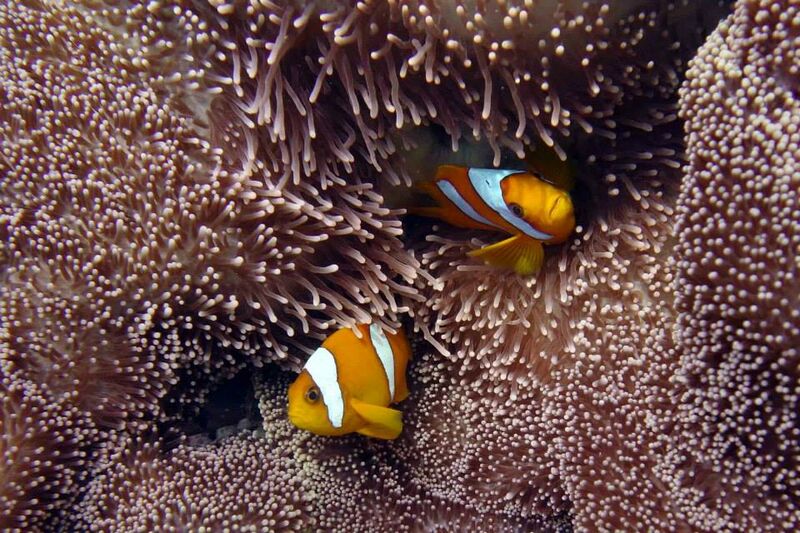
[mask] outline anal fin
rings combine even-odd
[[[351,399],[350,404],[359,416],[363,418],[366,424],[365,426],[357,430],[357,432],[371,437],[390,440],[398,437],[402,430],[402,413],[398,410],[362,402],[356,399]]]
[[[520,275],[531,275],[539,272],[544,260],[544,249],[542,244],[536,240],[520,234],[491,245],[469,252],[468,255],[482,260],[491,265],[513,270]]]

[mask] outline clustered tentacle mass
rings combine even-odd
[[[161,445],[147,440],[117,442],[118,451],[107,458],[99,473],[89,484],[84,498],[75,512],[77,528],[87,531],[121,531],[144,530],[177,531],[217,530],[258,531],[304,530],[312,525],[309,512],[311,493],[304,485],[298,464],[285,461],[281,448],[265,446],[262,438],[246,431],[203,448],[182,444],[166,451]],[[136,485],[135,498],[130,491],[131,483]]]
[[[716,1],[310,2],[147,1],[0,5],[0,379],[0,526],[10,529],[260,528],[378,530],[746,529],[798,527],[798,219],[798,1],[742,0],[696,52],[727,7]],[[543,269],[534,279],[500,274],[464,254],[493,236],[402,219],[396,206],[410,184],[454,156],[487,166],[524,157],[535,143],[567,157],[577,172],[575,200],[579,228],[571,240],[549,252]],[[375,318],[392,328],[406,316],[413,322],[415,351],[402,436],[389,444],[353,437],[331,440],[301,433],[285,419],[286,376],[329,331]],[[242,369],[259,376],[257,389],[263,428],[204,445],[197,438],[172,442],[174,432],[191,427],[210,390]]]
[[[686,435],[679,440],[672,467],[678,469],[689,463],[703,473],[701,480],[680,479],[689,506],[700,508],[695,519],[698,525],[719,530],[724,523],[736,529],[796,529],[800,523],[800,424],[798,368],[800,361],[800,259],[800,102],[798,96],[800,9],[796,2],[743,2],[698,51],[681,94],[681,113],[686,123],[688,166],[681,192],[676,230],[682,238],[677,248],[676,339],[681,364],[675,378],[683,386],[675,429]]]

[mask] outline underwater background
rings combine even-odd
[[[274,1],[270,0],[15,0],[0,4],[0,525],[3,531],[788,531],[800,528],[800,92],[800,2],[793,0]],[[544,264],[534,275],[521,275],[485,264],[467,253],[498,240],[497,234],[406,214],[417,185],[444,164],[524,169],[538,149],[555,155],[567,174],[577,225],[567,242],[545,248]],[[292,426],[287,416],[287,389],[311,353],[334,331],[372,322],[407,332],[412,344],[402,432],[395,440],[319,436]]]

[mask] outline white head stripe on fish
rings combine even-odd
[[[327,348],[319,347],[308,359],[304,367],[308,372],[321,393],[323,401],[327,409],[328,419],[335,428],[341,427],[344,413],[344,403],[341,389],[338,380],[336,363],[333,355]]]
[[[439,180],[436,184],[443,194],[463,213],[472,219],[480,223],[494,227],[498,227],[497,224],[490,221],[477,212],[462,196],[453,185],[452,183],[446,180]]]
[[[372,323],[369,329],[371,342],[381,362],[385,372],[389,386],[390,400],[394,400],[395,387],[394,364],[394,354],[388,339],[378,324]]]
[[[516,216],[508,207],[502,193],[501,182],[506,176],[524,172],[519,170],[488,169],[470,168],[468,174],[471,183],[476,192],[487,205],[509,223],[529,237],[545,241],[551,239],[553,235],[542,232],[520,217]]]

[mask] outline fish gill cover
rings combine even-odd
[[[0,528],[19,531],[173,529],[406,531],[496,530],[792,530],[798,528],[798,382],[800,217],[797,88],[800,5],[797,1],[681,2],[528,0],[524,2],[41,2],[33,0],[0,5],[0,458]],[[465,256],[467,251],[492,242],[493,235],[405,219],[391,204],[430,164],[472,149],[484,167],[524,157],[534,144],[544,144],[575,164],[577,231],[568,242],[550,251],[536,277],[506,275]],[[328,439],[297,431],[286,418],[285,388],[306,357],[331,331],[375,319],[391,329],[406,320],[414,348],[403,434],[391,444],[355,437]],[[217,386],[253,375],[260,414],[220,430],[207,413],[222,411]]]

